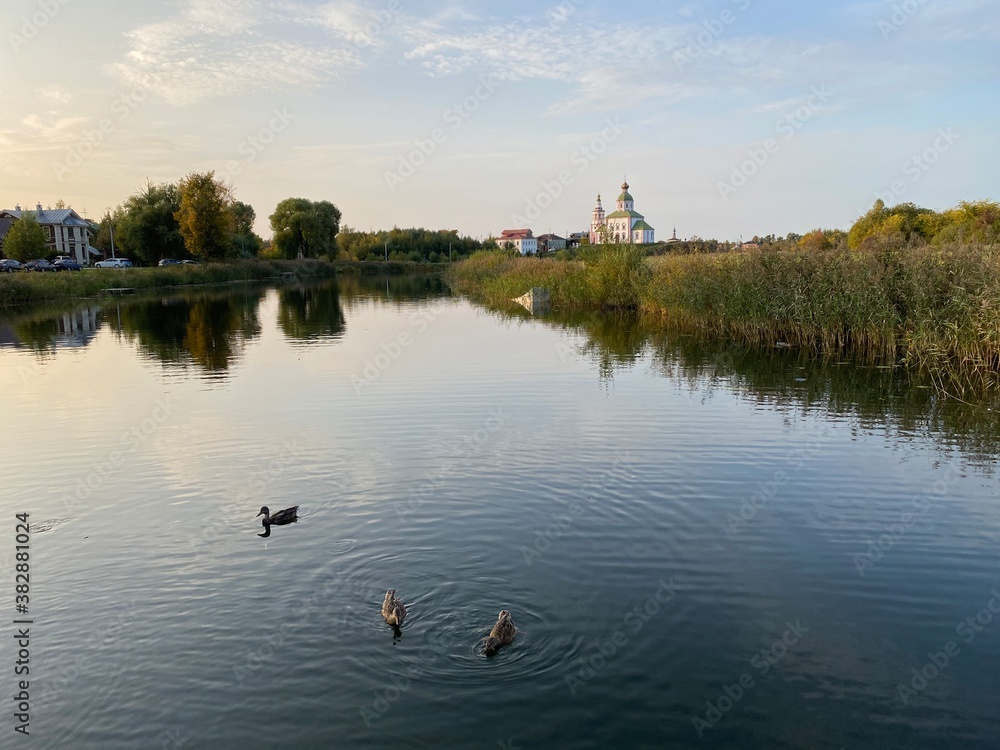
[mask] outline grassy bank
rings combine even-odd
[[[767,346],[782,342],[820,352],[873,360],[900,360],[912,370],[930,375],[941,390],[957,395],[971,388],[997,388],[1000,383],[1000,247],[946,246],[851,252],[802,252],[663,256],[647,260],[638,248],[609,248],[585,261],[565,262],[482,253],[458,265],[451,275],[457,290],[488,303],[501,304],[535,286],[548,287],[554,305],[564,309],[633,308],[662,318],[669,322]]]
[[[74,299],[100,296],[105,288],[128,287],[138,291],[195,285],[233,283],[277,279],[290,274],[299,277],[332,276],[336,271],[331,264],[319,261],[243,260],[221,263],[211,263],[200,265],[179,265],[151,268],[113,269],[89,269],[79,272],[25,273],[0,274],[0,306],[16,306],[67,299]]]

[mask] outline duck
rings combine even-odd
[[[509,644],[515,639],[516,629],[512,621],[510,612],[507,610],[501,610],[498,615],[498,621],[493,627],[488,637],[484,639],[484,654],[488,656],[495,654],[499,648]]]
[[[262,523],[266,526],[271,524],[280,525],[296,522],[298,519],[297,513],[299,506],[295,506],[278,511],[273,515],[270,514],[267,506],[262,506],[257,516],[263,515]]]
[[[381,611],[382,616],[388,624],[396,628],[400,627],[406,615],[406,609],[402,602],[397,598],[395,589],[391,589],[386,592]]]

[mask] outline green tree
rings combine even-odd
[[[170,184],[155,185],[149,181],[143,190],[128,198],[115,212],[114,223],[116,246],[120,255],[127,256],[146,265],[155,265],[160,259],[187,257],[178,222],[175,216],[181,205],[177,186]]]
[[[45,233],[32,213],[23,212],[20,218],[12,224],[3,242],[3,250],[8,257],[22,262],[46,256],[48,250]]]
[[[230,207],[234,232],[233,239],[233,249],[232,254],[241,257],[255,257],[259,255],[263,246],[263,240],[252,230],[256,217],[253,207],[246,203],[239,201],[234,201]]]
[[[192,256],[204,260],[224,258],[233,246],[232,238],[234,231],[231,207],[233,201],[231,189],[220,180],[216,180],[214,170],[204,173],[191,173],[178,184],[180,204],[175,216],[187,250]]]
[[[300,198],[289,198],[280,202],[270,217],[270,224],[274,234],[273,244],[281,256],[287,258],[333,256],[336,248],[336,238],[340,228],[341,212],[336,206],[328,201],[315,202]]]
[[[958,242],[992,244],[1000,244],[1000,204],[987,200],[980,201],[963,201],[955,208],[947,211],[940,215],[940,220],[933,237],[934,243],[949,242]]]
[[[849,232],[847,240],[850,249],[858,249],[865,245],[878,244],[903,245],[911,243],[925,243],[929,241],[935,224],[934,220],[935,212],[926,208],[919,207],[912,203],[903,203],[888,209],[880,198],[867,213],[856,221]]]

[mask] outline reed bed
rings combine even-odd
[[[638,248],[614,247],[595,252],[588,260],[569,262],[480,254],[460,263],[451,274],[457,290],[497,305],[540,285],[549,289],[554,306],[564,309],[638,309],[677,324],[764,346],[788,345],[868,362],[901,363],[911,370],[930,376],[940,391],[960,397],[966,391],[1000,387],[1000,248],[993,246],[952,245],[884,249],[861,252],[839,251],[693,255],[670,255],[644,260]]]

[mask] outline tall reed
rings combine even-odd
[[[667,320],[760,345],[773,346],[779,343],[869,361],[901,362],[914,371],[930,375],[941,390],[957,396],[969,389],[1000,387],[1000,248],[993,246],[952,245],[878,249],[870,251],[774,252],[662,256],[645,261],[639,248],[615,247],[594,250],[581,261],[566,262],[508,257],[495,253],[483,253],[459,264],[451,275],[458,290],[497,305],[536,286],[548,287],[554,305],[566,309],[639,309]]]

